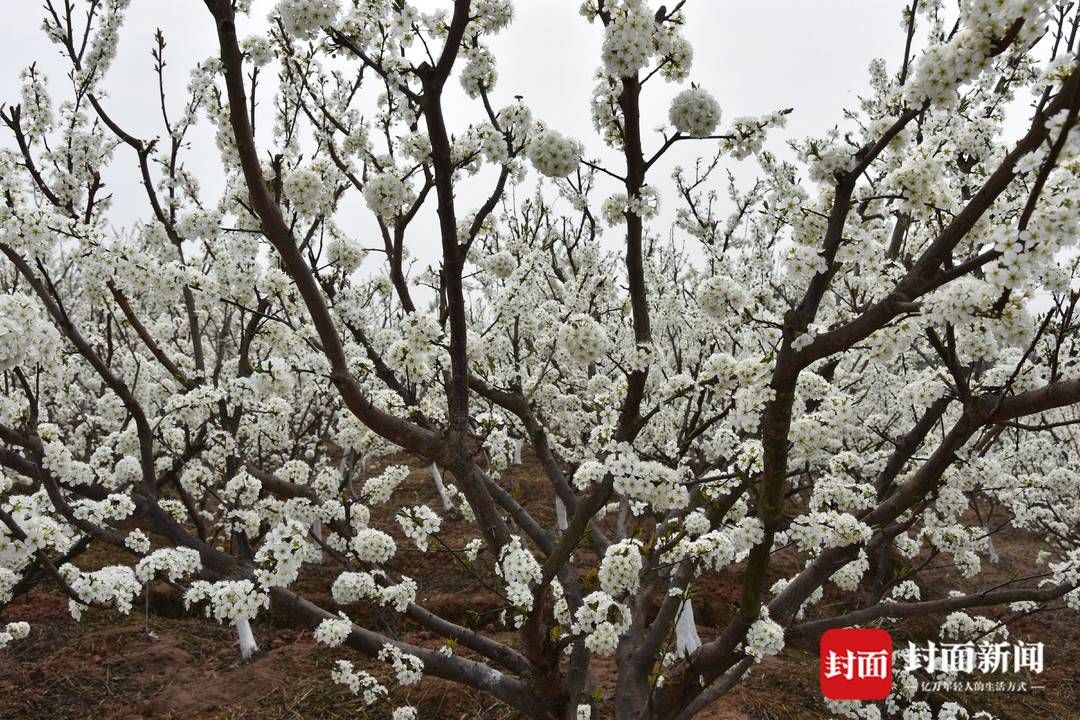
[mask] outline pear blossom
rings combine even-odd
[[[253,657],[259,617],[307,628],[332,657],[325,677],[381,717],[415,719],[425,671],[526,715],[558,699],[552,714],[589,719],[621,712],[619,698],[644,698],[648,718],[691,714],[729,694],[754,666],[822,627],[898,626],[942,614],[941,642],[1009,638],[1001,614],[1080,611],[1080,363],[1076,358],[1080,197],[1075,48],[1053,39],[1077,24],[1078,6],[1046,0],[907,4],[894,51],[868,63],[865,85],[812,136],[777,132],[801,110],[736,108],[724,117],[688,41],[702,10],[689,3],[583,0],[579,14],[598,31],[586,62],[546,68],[587,73],[590,127],[569,138],[530,109],[534,88],[507,88],[505,66],[524,45],[492,41],[515,20],[510,0],[435,3],[274,0],[263,28],[249,0],[198,4],[217,49],[202,61],[158,38],[151,58],[163,84],[145,88],[168,112],[135,128],[111,94],[128,0],[72,0],[72,13],[43,13],[43,30],[57,52],[47,77],[30,58],[12,58],[14,96],[0,105],[8,140],[0,157],[0,564],[1,648],[38,640],[18,615],[28,589],[48,585],[78,620],[158,610],[149,594],[163,582],[179,588],[190,614],[233,626],[242,661]],[[883,702],[822,701],[820,710],[863,720],[974,717],[976,708],[929,697],[918,676],[896,668],[893,694]],[[990,568],[1006,572],[1014,533],[1024,535],[1030,569],[1002,590]],[[172,95],[172,67],[191,67],[181,103]],[[138,193],[113,178],[131,162],[140,177]],[[619,697],[590,685],[597,661]],[[476,608],[448,614],[447,588]],[[577,80],[552,76],[569,104]],[[745,602],[702,604],[718,591]]]

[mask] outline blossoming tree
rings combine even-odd
[[[30,64],[20,99],[0,111],[11,140],[0,154],[0,607],[45,579],[65,593],[76,618],[89,607],[126,613],[155,578],[182,588],[188,606],[236,627],[245,657],[258,646],[249,621],[272,606],[309,626],[342,657],[330,677],[372,703],[394,708],[394,688],[434,675],[491,695],[530,718],[691,718],[734,686],[755,663],[825,629],[946,613],[945,633],[958,637],[1004,630],[978,609],[997,606],[1016,616],[1061,603],[1080,611],[1080,457],[1075,426],[1080,395],[1077,262],[1071,247],[1080,232],[1080,79],[1076,4],[1031,0],[915,0],[905,13],[906,49],[897,63],[873,63],[870,90],[842,130],[793,144],[789,159],[767,150],[766,135],[787,112],[724,121],[682,33],[693,4],[654,8],[643,0],[587,0],[580,13],[604,31],[592,107],[596,138],[570,139],[500,92],[489,38],[512,22],[509,0],[448,0],[426,13],[404,0],[279,0],[267,34],[240,38],[251,0],[194,0],[221,54],[198,65],[182,103],[155,87],[163,131],[154,138],[134,135],[103,92],[128,0],[45,0],[44,30],[72,68],[67,83],[50,83]],[[445,552],[504,607],[498,636],[425,609],[398,546]],[[996,531],[1012,526],[1045,543],[1030,576],[963,591],[940,586],[945,563],[977,585]],[[885,703],[832,703],[846,717],[965,718],[957,704],[929,705],[903,671]],[[145,219],[122,232],[113,228],[102,172],[114,161],[138,165]],[[394,452],[432,469],[446,504],[387,510],[409,467],[371,463]],[[209,198],[184,162],[200,124],[215,131],[225,191]],[[542,468],[547,507],[539,514],[499,479],[521,443]],[[719,574],[739,581],[738,605],[700,638],[692,606]],[[411,643],[349,618],[363,604],[382,607],[443,643]],[[333,604],[318,605],[295,586],[308,563],[334,566]],[[680,84],[659,133],[641,126],[655,85]],[[450,127],[443,100],[458,82],[475,109],[467,124]],[[717,178],[735,160],[758,165],[758,180],[745,188]],[[341,212],[360,203],[375,215],[377,232],[360,237]],[[440,260],[414,273],[413,250],[437,236]],[[80,569],[84,551],[110,545],[117,564]],[[31,640],[33,629],[15,619],[0,636],[0,645]],[[449,523],[468,524],[475,539],[452,546],[441,538]],[[672,167],[674,145],[701,150],[696,165]],[[1008,113],[1027,117],[1017,140],[1004,141]],[[459,189],[467,182],[486,186],[475,207]],[[166,62],[161,33],[152,52],[159,77]]]

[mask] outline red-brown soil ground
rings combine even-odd
[[[24,619],[32,624],[31,637],[0,652],[0,720],[91,718],[98,720],[170,719],[183,720],[371,719],[388,717],[386,708],[368,709],[345,688],[328,681],[333,660],[344,657],[362,665],[362,659],[345,648],[331,650],[314,644],[310,631],[271,611],[252,623],[261,652],[249,663],[240,663],[234,630],[185,611],[177,591],[160,582],[152,587],[148,610],[137,606],[130,616],[89,609],[79,624],[68,613],[67,600],[44,583],[0,612],[0,623]],[[1046,688],[1025,693],[972,693],[947,697],[975,710],[988,710],[1004,720],[1080,720],[1080,626],[1075,613],[1065,610],[1038,613],[1011,625],[1014,635],[1046,645],[1045,672],[1034,681]],[[790,643],[783,654],[756,666],[749,677],[700,717],[710,720],[796,720],[828,718],[817,684],[818,660],[814,638]],[[420,554],[393,528],[399,541],[398,568],[418,580],[421,604],[462,624],[484,628],[510,643],[515,639],[498,626],[498,598],[479,587],[444,553]],[[415,704],[423,720],[499,720],[517,715],[498,702],[432,677],[396,695],[397,704]],[[739,567],[699,585],[694,600],[701,636],[708,641],[726,621],[739,594]],[[996,565],[984,564],[985,574],[970,589],[1029,574],[1035,543],[1015,532],[994,538],[1002,560]],[[504,474],[503,480],[541,520],[552,522],[537,464],[528,462]],[[434,648],[441,644],[435,637],[402,624],[393,614],[350,607],[353,620]],[[427,471],[418,467],[393,498],[400,507],[424,502],[438,507]],[[298,585],[312,600],[332,608],[328,587],[338,571],[331,564],[307,570]],[[898,640],[936,638],[941,617],[912,620],[889,628]],[[442,534],[449,545],[459,547],[472,536],[465,522],[447,521]],[[88,554],[78,562],[86,570],[110,561],[106,554]],[[839,605],[840,597],[828,592],[811,617]],[[785,570],[785,558],[777,557],[777,571]],[[605,675],[605,663],[597,662],[598,674]]]

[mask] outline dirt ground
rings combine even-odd
[[[366,720],[387,717],[387,709],[369,710],[345,688],[329,682],[330,669],[337,658],[363,661],[348,649],[328,649],[314,644],[310,631],[271,611],[252,623],[260,651],[250,663],[240,663],[234,630],[185,611],[177,591],[161,582],[152,586],[147,607],[136,607],[130,616],[89,609],[79,624],[70,617],[66,599],[44,584],[0,612],[0,623],[24,619],[32,624],[31,637],[0,652],[0,720],[74,719],[269,720],[304,718]],[[973,710],[987,710],[1003,720],[1080,720],[1080,621],[1071,611],[1041,612],[1010,626],[1015,636],[1046,644],[1045,672],[1033,681],[1045,688],[1024,693],[969,693],[941,698],[958,701]],[[828,717],[817,684],[818,663],[816,638],[789,644],[782,655],[756,666],[748,678],[700,717],[709,720],[810,720]],[[442,552],[419,553],[396,532],[400,550],[395,562],[419,583],[421,604],[463,625],[482,627],[511,643],[514,639],[499,628],[497,597],[480,589]],[[449,683],[426,677],[419,686],[393,692],[396,703],[416,705],[423,720],[499,720],[517,715],[505,706]],[[704,641],[715,635],[729,616],[739,592],[739,567],[698,588],[694,612]],[[996,536],[999,564],[984,564],[983,584],[1028,574],[1034,543],[1020,534]],[[503,475],[518,497],[544,521],[554,515],[543,498],[539,467],[529,461]],[[435,637],[408,627],[392,614],[350,607],[353,620],[434,648],[441,644]],[[393,499],[401,506],[424,502],[438,507],[427,471],[416,468]],[[308,569],[298,583],[306,595],[330,608],[329,587],[338,571],[330,564]],[[889,628],[898,641],[936,638],[940,618],[923,618]],[[444,522],[445,542],[458,548],[472,536],[464,522]],[[109,561],[107,554],[81,558],[79,565],[89,570]],[[827,592],[818,610],[825,611],[840,600]]]

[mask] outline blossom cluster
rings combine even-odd
[[[520,626],[533,606],[533,594],[530,586],[540,581],[542,574],[540,565],[530,551],[524,546],[519,538],[515,536],[505,545],[500,550],[499,560],[495,568],[496,574],[502,578],[505,584],[506,594],[513,609],[515,626]]]
[[[280,0],[276,9],[286,30],[300,39],[312,38],[321,28],[332,25],[340,11],[340,0]]]
[[[241,580],[224,580],[212,582],[200,580],[193,582],[184,594],[184,602],[187,607],[202,602],[206,603],[205,614],[219,622],[228,621],[234,623],[239,620],[250,620],[257,616],[260,609],[269,608],[270,596],[261,590],[251,580]]]
[[[546,129],[540,131],[533,136],[528,147],[528,157],[538,172],[548,177],[561,178],[572,174],[577,170],[583,150],[581,143],[554,130]]]
[[[582,365],[587,365],[599,361],[606,353],[610,347],[610,341],[603,326],[593,318],[585,315],[579,315],[570,319],[563,327],[560,333],[562,344],[570,358]]]
[[[630,609],[625,605],[616,601],[604,591],[595,591],[584,598],[575,615],[572,633],[583,635],[586,646],[597,655],[606,656],[613,654],[622,635],[629,629],[631,622]]]
[[[361,696],[366,706],[370,706],[387,697],[388,693],[386,687],[379,683],[375,677],[364,671],[354,669],[353,663],[347,660],[337,660],[331,674],[331,678],[334,683],[347,686],[353,694]]]
[[[441,518],[426,505],[400,509],[396,518],[406,536],[413,540],[421,551],[426,551],[428,547],[428,538],[439,531],[441,524]]]
[[[403,612],[416,600],[417,583],[406,575],[402,577],[400,582],[393,584],[385,580],[383,574],[347,571],[340,574],[333,584],[331,590],[332,597],[337,604],[342,605],[352,604],[364,599],[391,607],[398,612]]]
[[[308,526],[296,520],[288,520],[275,526],[266,534],[261,545],[255,555],[255,560],[261,567],[255,572],[259,582],[264,588],[277,587],[288,587],[296,580],[304,563],[321,561],[322,555],[318,546],[308,540]]]
[[[151,553],[139,561],[135,568],[135,574],[140,581],[144,583],[148,582],[154,578],[162,575],[172,582],[177,581],[184,577],[193,575],[199,572],[201,568],[201,561],[198,551],[188,548],[162,548]]]
[[[79,599],[69,599],[69,609],[74,619],[79,620],[84,609],[91,604],[99,606],[111,606],[123,614],[130,613],[134,599],[140,591],[141,585],[132,569],[126,566],[108,566],[92,572],[81,571],[72,564],[65,564],[59,568],[59,574]]]
[[[778,654],[784,649],[784,628],[769,617],[767,609],[762,608],[761,615],[751,626],[747,632],[746,639],[746,653],[754,658],[755,662],[759,662],[765,657]]]
[[[396,552],[396,545],[392,537],[384,532],[373,528],[364,528],[355,534],[352,541],[351,549],[359,560],[376,565],[385,564]]]
[[[341,645],[349,635],[352,629],[352,622],[346,618],[328,618],[319,623],[312,637],[319,643],[331,647],[336,647]]]
[[[613,597],[636,594],[640,584],[640,575],[643,565],[639,540],[625,540],[609,546],[600,565],[599,572],[600,585],[604,592]]]
[[[672,101],[669,112],[669,119],[671,123],[679,132],[689,136],[698,138],[710,135],[715,131],[720,119],[720,105],[704,88],[692,87],[678,93]]]
[[[410,189],[401,179],[390,173],[381,173],[368,179],[364,186],[364,198],[368,207],[375,213],[384,219],[391,220],[399,214],[405,206],[412,201],[412,193]]]
[[[41,308],[27,296],[19,294],[0,294],[0,371],[8,371],[20,366],[25,366],[31,369],[39,363],[48,364],[53,363],[60,344],[59,335],[53,325],[47,321]]]
[[[13,641],[25,639],[29,635],[30,629],[30,625],[26,622],[8,622],[5,626],[3,631],[0,631],[0,649],[4,648]]]
[[[377,476],[371,477],[364,482],[362,493],[369,504],[376,505],[388,502],[395,489],[405,480],[409,473],[408,467],[401,465],[393,465],[388,467]]]
[[[378,658],[391,665],[399,685],[406,686],[418,683],[421,679],[424,666],[423,662],[414,655],[404,652],[394,645],[385,644],[378,654]]]

